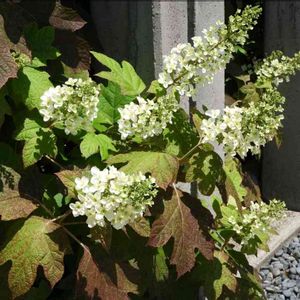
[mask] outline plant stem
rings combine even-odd
[[[62,224],[65,226],[76,225],[78,225],[86,224],[86,222],[67,222]]]
[[[201,144],[202,140],[201,138],[196,145],[185,154],[180,158],[179,157],[179,161],[181,164],[185,162],[185,160],[191,156],[197,149]]]
[[[60,223],[68,216],[71,214],[71,210],[69,210],[64,213],[64,214],[57,217],[51,220],[52,222],[56,222],[56,221],[60,220]]]
[[[64,231],[75,241],[85,250],[89,252],[90,252],[88,248],[72,233],[66,228],[62,225],[61,225]]]
[[[48,155],[45,155],[46,158],[56,165],[61,169],[64,170],[65,168],[60,164]]]

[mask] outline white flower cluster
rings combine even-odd
[[[161,134],[164,129],[166,128],[169,123],[172,123],[173,113],[179,109],[179,105],[174,95],[170,95],[160,96],[156,101],[142,98],[143,97],[137,97],[137,103],[132,102],[124,106],[124,108],[119,109],[121,117],[118,123],[118,130],[121,134],[121,138],[124,139],[131,136],[142,137],[140,138],[145,139]]]
[[[202,139],[202,143],[212,143],[217,142],[223,145],[223,148],[226,155],[233,156],[237,154],[243,159],[250,150],[254,154],[260,154],[260,150],[267,142],[272,140],[282,125],[281,121],[285,118],[282,116],[283,109],[282,105],[286,99],[275,89],[268,89],[262,96],[260,102],[250,102],[247,107],[241,107],[233,106],[225,108],[223,113],[219,110],[209,110],[204,113],[209,118],[202,121],[200,128],[203,134]]]
[[[284,80],[288,82],[291,75],[295,75],[296,71],[300,69],[300,52],[296,53],[293,57],[289,57],[285,56],[282,52],[278,50],[273,52],[259,64],[258,63],[256,67],[257,83],[260,84],[264,84],[267,80],[271,82],[276,85],[284,81]]]
[[[39,110],[42,115],[45,122],[50,120],[54,121],[55,125],[64,129],[66,134],[76,135],[79,130],[90,130],[92,122],[97,116],[100,90],[96,83],[95,83],[90,79],[86,80],[69,78],[64,84],[60,86],[52,87],[43,94],[41,98],[41,109]]]
[[[271,201],[269,205],[263,202],[259,204],[252,202],[249,209],[244,209],[241,216],[240,214],[238,218],[231,216],[228,218],[228,222],[232,227],[233,230],[240,236],[242,245],[247,245],[252,238],[253,240],[257,234],[258,236],[260,232],[266,232],[271,229],[273,222],[285,216],[286,207],[284,202],[275,199]]]
[[[224,148],[224,152],[228,155],[234,156],[237,152],[241,145],[241,141],[243,141],[242,126],[242,117],[243,109],[236,106],[226,107],[222,115],[220,110],[209,110],[204,113],[209,118],[203,120],[201,124],[200,128],[202,132],[202,143],[212,143],[216,141],[223,144]]]
[[[261,8],[256,6],[255,7],[247,6],[242,12],[238,9],[237,13],[229,18],[228,26],[219,21],[214,26],[210,27],[209,30],[203,30],[204,37],[193,37],[193,46],[189,43],[181,44],[172,49],[170,55],[164,56],[163,67],[163,72],[159,74],[158,82],[166,89],[170,86],[174,86],[180,95],[192,96],[195,84],[211,82],[215,73],[225,67],[232,57],[232,53],[236,51],[238,45],[244,45],[248,36],[248,31],[253,29],[261,12]]]
[[[106,221],[110,222],[113,227],[117,229],[124,227],[127,223],[132,222],[138,217],[142,216],[145,211],[147,206],[152,206],[153,200],[157,193],[155,179],[151,177],[148,178],[142,174],[129,175],[117,170],[115,167],[111,166],[101,171],[96,167],[92,167],[88,176],[84,176],[80,178],[75,178],[75,187],[77,191],[78,201],[69,205],[74,216],[87,216],[87,225],[91,228],[97,225],[104,227]]]

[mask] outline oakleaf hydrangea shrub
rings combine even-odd
[[[247,261],[245,254],[256,254],[258,249],[266,249],[274,220],[285,216],[285,204],[277,199],[265,204],[243,180],[240,162],[249,152],[257,156],[265,144],[276,137],[282,124],[285,99],[277,89],[278,85],[296,73],[299,68],[299,54],[288,57],[277,51],[255,65],[253,72],[240,91],[251,90],[252,98],[245,94],[232,105],[219,110],[212,107],[185,113],[180,104],[185,97],[193,97],[197,88],[212,82],[215,74],[226,66],[240,47],[244,46],[261,13],[261,7],[249,6],[230,17],[227,24],[218,22],[188,43],[179,44],[164,56],[163,70],[148,88],[130,64],[124,61],[120,63],[102,53],[92,52],[93,56],[108,69],[94,75],[101,78],[98,84],[86,70],[68,68],[54,43],[57,31],[50,26],[24,28],[25,47],[9,49],[12,44],[3,39],[6,62],[17,69],[1,82],[0,100],[4,112],[0,114],[0,129],[8,132],[0,143],[0,152],[5,154],[0,161],[0,228],[3,238],[0,250],[1,299],[31,298],[40,293],[51,299],[196,299],[201,286],[208,299],[264,299],[264,294],[254,271]],[[210,210],[200,197],[181,190],[177,182],[192,182],[208,198]],[[64,8],[57,2],[52,26]],[[223,160],[214,149],[215,144],[221,144],[225,154]],[[61,74],[53,73],[52,59],[60,66]],[[76,26],[85,25],[78,15]]]

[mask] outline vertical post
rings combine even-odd
[[[283,122],[283,141],[281,146],[278,150],[274,142],[270,143],[265,149],[263,153],[262,184],[263,182],[263,195],[268,199],[277,198],[285,201],[289,209],[300,211],[300,126],[299,122],[300,110],[300,104],[299,100],[300,90],[300,76],[298,73],[295,77],[291,78],[291,82],[283,85],[280,89],[287,100],[285,106],[285,118]],[[278,49],[284,51],[288,56],[300,50],[300,1],[265,1],[265,51],[268,55],[272,51]]]
[[[203,104],[210,109],[223,109],[225,104],[224,70],[221,70],[215,75],[214,80],[210,85],[200,86],[197,89],[196,95],[193,97],[191,105],[195,106],[196,108],[201,110]],[[207,29],[212,26],[219,20],[224,22],[225,12],[224,1],[194,1],[194,23],[193,35],[196,36],[202,35],[203,29]],[[216,152],[221,156],[223,156],[223,151],[221,147],[216,144],[215,147]]]
[[[188,40],[188,16],[187,1],[152,1],[153,23],[153,34],[154,56],[154,60],[155,76],[157,77],[159,72],[162,70],[163,59],[163,55],[169,54],[170,50],[174,47],[179,43],[186,43]],[[183,107],[188,113],[189,109],[188,99],[183,99],[182,104]]]
[[[202,30],[214,25],[219,20],[224,21],[225,8],[224,7],[224,1],[194,1],[194,36],[202,35]],[[195,106],[199,109],[204,105],[211,109],[211,108],[218,109],[223,109],[225,101],[224,76],[224,69],[217,74],[215,76],[213,83],[202,87],[198,87],[196,95],[193,99]]]

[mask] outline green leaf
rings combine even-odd
[[[7,89],[5,87],[0,90],[0,108],[1,106],[0,115],[0,128],[1,128],[3,124],[5,119],[5,115],[10,115],[12,114],[11,109],[5,97],[7,94]]]
[[[137,219],[132,222],[128,224],[133,230],[141,236],[144,237],[149,237],[150,235],[150,229],[151,231],[149,220],[143,217],[142,217],[138,219]]]
[[[69,196],[73,198],[77,197],[76,196],[75,189],[75,179],[76,177],[80,177],[82,174],[82,170],[64,170],[54,174],[57,176],[67,189],[68,195]]]
[[[197,182],[199,190],[202,194],[206,195],[210,195],[214,192],[216,185],[224,176],[224,172],[222,167],[223,165],[223,161],[216,152],[211,151],[200,150],[190,158],[187,169],[186,174],[186,182]]]
[[[244,101],[247,103],[254,102],[258,102],[260,99],[259,93],[257,91],[256,86],[254,83],[250,82],[250,83],[243,85],[240,89],[240,90],[244,95],[245,93]]]
[[[109,150],[113,151],[117,151],[114,146],[113,143],[112,139],[107,136],[108,135],[101,134],[87,133],[84,137],[80,145],[80,149],[82,154],[85,158],[91,157],[90,156],[99,152],[101,156],[102,160],[103,160],[107,159],[109,155],[108,152]]]
[[[231,196],[237,201],[236,205],[237,203],[238,208],[241,208],[241,205],[244,200],[244,198],[247,194],[247,190],[242,186],[242,177],[239,169],[238,162],[234,159],[227,159],[224,164],[224,169],[226,176],[225,185],[227,196],[227,197]]]
[[[46,90],[53,86],[49,79],[50,75],[47,72],[38,70],[31,67],[23,67],[18,74],[18,78],[11,82],[11,86],[14,99],[16,98],[18,102],[23,102],[27,106],[30,111],[35,108],[39,108],[41,102],[40,98]]]
[[[23,127],[19,132],[16,137],[17,140],[25,140],[25,144],[22,152],[23,162],[25,167],[32,165],[42,158],[44,155],[48,155],[51,157],[55,157],[57,154],[56,137],[53,133],[51,129],[46,127],[42,127],[39,123],[32,119],[27,118],[24,122]]]
[[[205,276],[206,278],[204,286],[206,294],[209,299],[217,299],[221,296],[223,291],[223,287],[226,286],[230,291],[235,292],[237,285],[237,280],[232,271],[229,264],[229,259],[228,255],[224,252],[219,251],[215,251],[215,257],[212,264],[205,269]]]
[[[22,162],[20,156],[7,144],[0,142],[0,165],[6,165],[4,166],[10,167],[17,171],[19,171],[22,167]]]
[[[172,124],[169,124],[167,128],[163,131],[163,137],[167,144],[166,151],[167,152],[177,156],[182,156],[186,153],[197,144],[199,138],[196,131],[190,122],[189,117],[183,109],[181,109],[174,113],[174,116],[172,120]]]
[[[2,193],[6,193],[8,191],[12,190],[16,190],[18,186],[20,179],[20,174],[10,167],[8,167],[4,165],[0,165],[0,195],[2,195]]]
[[[3,221],[8,221],[17,219],[21,218],[25,218],[29,216],[37,207],[37,206],[30,201],[20,196],[19,192],[11,190],[0,194],[0,220]]]
[[[12,266],[8,275],[8,282],[13,298],[23,295],[31,288],[36,278],[38,266],[42,266],[46,278],[52,287],[61,279],[64,272],[64,255],[68,252],[69,248],[67,237],[63,233],[59,225],[54,223],[49,220],[34,216],[23,222],[14,222],[7,233],[8,237],[4,248],[0,253],[0,265],[10,260],[12,261]]]
[[[126,173],[132,174],[140,172],[144,174],[149,173],[156,179],[156,182],[161,188],[166,189],[168,185],[176,181],[178,171],[179,167],[179,163],[176,157],[165,153],[157,152],[149,152],[138,151],[125,154],[120,154],[112,157],[107,160],[107,164],[112,164],[125,163],[127,164],[120,169]]]
[[[134,69],[131,64],[123,60],[121,65],[116,61],[103,54],[92,51],[91,52],[98,61],[110,69],[110,72],[106,71],[101,72],[96,75],[100,77],[116,83],[120,86],[123,95],[132,96],[136,96],[142,93],[146,86],[145,85],[140,77],[136,73]]]
[[[99,98],[98,113],[98,118],[93,122],[113,124],[116,123],[120,116],[118,109],[123,107],[130,102],[135,98],[131,97],[122,95],[121,92],[120,87],[116,84],[112,82],[109,82],[107,87],[101,84],[101,93]]]
[[[198,221],[193,215],[191,209],[186,204],[187,199],[190,202],[196,202],[197,200],[200,206],[200,202],[196,199],[192,199],[186,194],[175,188],[170,198],[164,201],[164,210],[162,215],[153,222],[148,245],[155,247],[160,247],[165,245],[172,236],[174,238],[173,253],[172,251],[171,263],[176,265],[177,273],[179,277],[188,272],[195,266],[195,249],[199,249],[203,256],[210,260],[213,258],[213,250],[214,246],[212,241],[209,237],[205,227],[200,227]],[[198,207],[202,211],[200,218],[204,216],[205,210],[206,209]]]
[[[58,52],[56,48],[52,46],[54,39],[54,28],[50,26],[43,27],[39,29],[36,24],[32,24],[26,27],[24,31],[25,38],[28,45],[32,52],[33,62],[36,66],[43,66],[47,64],[47,60],[52,60],[58,58]]]
[[[155,95],[161,93],[164,89],[162,85],[156,80],[153,80],[150,85],[150,86],[147,91],[148,93],[155,94]]]

